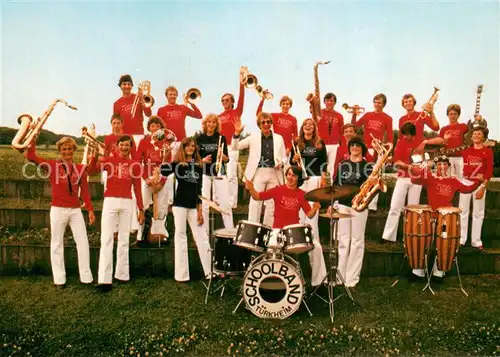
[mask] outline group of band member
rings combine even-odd
[[[311,204],[305,200],[305,193],[329,184],[361,186],[369,177],[378,153],[372,149],[372,136],[384,142],[393,142],[393,119],[383,110],[388,100],[384,94],[377,94],[373,99],[373,110],[358,118],[358,111],[353,109],[351,123],[345,123],[342,114],[334,110],[338,98],[332,93],[325,94],[320,118],[305,119],[299,128],[295,117],[289,112],[293,104],[291,97],[283,96],[280,100],[281,113],[263,113],[264,96],[257,109],[257,122],[260,132],[242,138],[243,126],[241,120],[244,106],[245,90],[243,74],[240,70],[238,102],[230,92],[221,96],[222,113],[202,115],[198,107],[184,98],[184,104],[177,104],[179,91],[170,85],[165,92],[167,103],[155,114],[132,90],[134,84],[130,75],[122,75],[118,83],[123,95],[114,103],[111,124],[112,133],[106,137],[104,156],[90,157],[88,163],[78,164],[73,161],[77,146],[73,139],[66,137],[57,142],[61,160],[44,159],[36,155],[34,142],[25,154],[28,159],[49,169],[52,188],[52,201],[50,214],[51,234],[51,258],[54,283],[58,288],[66,285],[63,238],[66,226],[70,224],[77,248],[81,284],[93,283],[89,260],[89,247],[80,199],[89,214],[89,223],[94,224],[95,217],[88,187],[88,175],[103,173],[105,189],[101,223],[101,244],[97,283],[102,292],[110,290],[113,282],[113,235],[118,234],[116,267],[114,277],[119,282],[129,282],[129,232],[137,230],[138,242],[146,236],[144,229],[145,213],[156,194],[158,214],[152,220],[151,233],[167,235],[166,218],[169,204],[174,216],[175,281],[190,281],[187,236],[188,223],[195,240],[205,276],[210,278],[211,266],[209,235],[209,205],[198,196],[212,197],[226,213],[222,217],[226,228],[234,228],[232,209],[237,207],[238,193],[238,155],[240,150],[248,149],[248,160],[243,177],[250,196],[248,221],[260,222],[263,203],[265,207],[263,224],[277,228],[300,222],[310,224],[313,230],[314,248],[309,253],[312,270],[311,286],[325,283],[326,268],[318,230],[319,203]],[[440,128],[432,109],[426,107],[428,114],[415,111],[416,99],[412,94],[404,94],[401,104],[407,112],[399,120],[399,137],[392,160],[398,172],[390,209],[381,242],[395,242],[400,217],[408,195],[408,204],[419,204],[422,187],[427,187],[429,205],[435,208],[452,205],[454,192],[460,192],[461,224],[461,245],[466,244],[470,200],[473,204],[471,241],[474,248],[482,249],[481,231],[484,214],[486,186],[492,175],[493,155],[491,148],[483,146],[488,132],[481,126],[473,129],[471,147],[436,159],[436,173],[410,161],[415,150],[422,151],[426,144],[442,144],[448,149],[461,147],[468,126],[458,122],[461,107],[456,104],[448,105],[449,125],[442,127],[437,138],[424,139],[424,126],[436,131]],[[368,210],[358,212],[350,207],[352,196],[342,198],[334,204],[339,213],[350,213],[350,218],[340,218],[338,228],[339,270],[347,287],[355,287],[359,280],[363,260]],[[194,137],[186,137],[185,123],[187,116],[201,120],[202,133]],[[167,129],[175,134],[175,142],[167,145],[154,134],[161,129]],[[222,147],[222,165],[216,168],[217,154]],[[132,117],[132,107],[137,99],[139,108]],[[144,135],[144,116],[148,117],[147,128],[148,134]],[[376,200],[372,200],[369,208],[376,211]],[[413,270],[415,276],[423,276],[423,271]],[[363,128],[363,138],[357,135],[356,130]],[[434,271],[435,276],[442,277],[442,272]],[[461,178],[469,180],[467,186]]]

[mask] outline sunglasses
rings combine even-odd
[[[261,123],[261,125],[272,124],[272,121],[270,120],[262,120]]]

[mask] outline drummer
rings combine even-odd
[[[268,190],[260,192],[256,191],[252,182],[248,180],[245,183],[246,188],[254,200],[260,201],[273,199],[275,204],[274,221],[273,228],[282,228],[286,226],[299,223],[299,213],[302,208],[307,217],[311,218],[315,216],[320,207],[320,203],[316,202],[313,204],[312,208],[305,198],[305,192],[297,187],[302,185],[304,181],[301,168],[297,166],[291,166],[286,170],[285,177],[286,183]],[[309,258],[312,270],[311,285],[314,287],[319,285],[325,280],[327,273],[321,245],[318,240],[313,238],[314,248],[309,253]]]
[[[470,193],[475,191],[482,182],[478,179],[474,180],[471,185],[465,185],[462,181],[451,175],[450,168],[450,162],[447,156],[443,155],[435,158],[434,161],[437,167],[435,175],[427,168],[423,169],[417,166],[411,166],[412,178],[412,183],[420,184],[426,187],[428,195],[428,204],[435,210],[444,207],[453,207],[452,201],[456,192],[465,193]],[[434,268],[433,275],[436,282],[441,282],[445,272],[435,269]],[[425,275],[424,269],[413,269],[412,273],[416,276],[415,279],[422,279]]]

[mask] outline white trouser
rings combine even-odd
[[[422,186],[411,183],[411,178],[401,177],[397,179],[391,199],[390,209],[382,236],[383,239],[394,242],[397,240],[397,235],[400,216],[404,208],[407,195],[408,195],[408,204],[419,204],[420,197]]]
[[[101,244],[99,260],[98,279],[98,284],[111,284],[113,273],[113,234],[117,223],[119,227],[118,233],[117,254],[115,274],[115,278],[124,281],[130,280],[129,267],[129,241],[132,212],[135,208],[132,199],[111,197],[105,197],[103,204],[101,224]]]
[[[176,186],[175,174],[172,174],[167,177],[167,180],[165,184],[167,187],[167,199],[168,205],[172,205],[173,204],[174,194],[177,184]],[[172,161],[174,161],[177,153],[181,145],[181,142],[175,142],[171,145],[172,149],[171,153]]]
[[[465,245],[468,237],[468,227],[470,207],[470,202],[472,197],[472,207],[473,205],[472,218],[471,245],[474,247],[482,246],[481,236],[482,226],[485,214],[485,207],[486,191],[481,199],[476,199],[475,196],[476,192],[482,188],[478,187],[473,193],[464,194],[460,193],[459,206],[461,210],[461,235],[460,244]]]
[[[90,259],[89,246],[85,222],[80,208],[68,208],[51,206],[50,213],[50,219],[51,237],[50,250],[52,271],[54,280],[54,284],[60,285],[66,283],[66,276],[64,256],[64,233],[67,225],[69,224],[76,244],[77,252],[80,281],[83,283],[91,283],[93,279],[92,273],[90,267]]]
[[[333,144],[331,145],[326,145],[327,155],[327,168],[329,176],[332,177],[333,175],[333,169],[335,162],[337,151],[339,144]]]
[[[451,174],[456,177],[460,179],[463,177],[463,165],[464,167],[463,161],[463,157],[459,156],[461,157],[449,157],[451,169]]]
[[[168,232],[166,228],[166,221],[168,212],[168,208],[167,199],[168,191],[166,182],[161,189],[161,190],[157,192],[158,196],[157,203],[158,201],[158,219],[152,219],[151,234],[160,234],[168,237]],[[142,181],[142,193],[144,209],[145,210],[153,204],[153,188],[147,185],[143,179]],[[143,234],[144,224],[139,227],[137,238],[140,240]]]
[[[139,230],[140,226],[138,222],[138,214],[137,209],[133,209],[132,212],[131,227],[130,231],[132,233]],[[108,172],[104,170],[101,174],[101,181],[104,187],[104,193],[106,190],[107,184]],[[132,185],[131,191],[133,203],[133,207],[136,207],[136,200],[135,193]],[[117,223],[114,232],[117,233],[119,229],[118,222]],[[141,182],[143,182],[142,180],[141,178]]]
[[[199,226],[197,222],[197,209],[189,209],[187,208],[174,206],[172,209],[174,217],[175,229],[175,234],[174,239],[175,245],[174,256],[175,262],[174,277],[176,281],[186,281],[190,280],[189,269],[188,246],[186,230],[186,222],[188,222],[195,240],[205,276],[209,274],[211,269],[210,264],[210,248],[208,236],[203,226]]]
[[[278,175],[281,175],[281,171],[274,168],[257,168],[256,172],[253,178],[253,184],[256,191],[260,192],[271,189],[279,184]],[[260,220],[263,202],[254,200],[253,198],[250,198],[248,220],[253,222],[260,223]],[[271,199],[266,201],[263,224],[273,227],[274,217],[274,200]]]
[[[238,184],[239,180],[238,178],[239,154],[239,150],[232,150],[230,146],[228,146],[228,153],[229,161],[226,166],[227,170],[228,183],[229,201],[230,204],[233,209],[237,207],[238,199]]]
[[[369,204],[368,207],[369,210],[373,210],[376,211],[377,209],[378,201],[379,197],[379,193],[377,193]],[[369,148],[368,151],[373,158],[374,156],[375,151],[373,148]]]
[[[338,270],[344,279],[346,287],[354,287],[358,283],[363,261],[365,242],[365,231],[368,213],[368,210],[358,212],[347,206],[339,205],[338,212],[350,214],[353,217],[339,219],[338,234],[338,249],[339,255]],[[339,283],[339,276],[337,280]]]
[[[213,176],[203,175],[202,188],[202,194],[205,198],[212,199],[217,204],[229,214],[222,214],[223,223],[225,228],[234,228],[233,219],[232,208],[229,202],[228,185],[228,180],[226,176],[221,176],[217,178]],[[210,226],[209,217],[209,204],[202,200],[202,206],[204,222],[203,225],[208,235]],[[211,191],[213,191],[213,195],[211,195]]]
[[[313,238],[314,248],[309,253],[309,259],[312,269],[311,284],[314,286],[321,284],[327,275],[326,267],[319,235],[318,220],[319,213],[317,212],[313,218],[308,218],[301,208],[299,215],[301,224],[307,224],[311,225],[313,232]],[[308,180],[304,181],[304,183],[300,188],[307,193],[308,192],[320,187],[321,181],[321,176],[310,176]],[[310,202],[311,206],[314,202]]]

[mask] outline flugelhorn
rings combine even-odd
[[[84,149],[84,153],[82,161],[82,164],[88,164],[89,157],[94,157],[98,155],[105,155],[105,144],[96,138],[95,125],[93,122],[90,129],[90,131],[86,126],[82,127],[81,132],[86,144]]]
[[[202,95],[200,90],[196,88],[191,88],[186,92],[185,97],[186,101],[190,103],[191,103],[197,100],[202,97]]]
[[[22,153],[36,138],[57,104],[61,103],[73,110],[77,110],[77,108],[68,104],[65,100],[60,99],[56,99],[43,114],[40,118],[34,119],[31,115],[27,114],[23,114],[19,116],[17,121],[21,126],[17,133],[12,141],[12,147]]]
[[[255,88],[255,89],[260,97],[264,97],[267,100],[272,100],[274,97],[274,95],[266,89],[262,89],[264,88],[260,85],[257,85]]]
[[[140,82],[137,94],[132,105],[131,113],[133,119],[135,116],[135,114],[142,97],[143,104],[145,108],[150,108],[153,106],[155,102],[154,97],[150,94],[151,88],[151,82],[147,80]]]
[[[438,93],[440,89],[436,87],[433,87],[434,91],[430,98],[428,102],[425,103],[422,107],[423,111],[422,111],[417,119],[417,120],[425,118],[428,115],[433,111],[433,108],[438,98]],[[428,106],[430,106],[430,110],[427,109]]]
[[[347,112],[351,114],[355,112],[357,113],[355,114],[361,114],[365,112],[365,108],[357,105],[349,106],[347,103],[343,103],[342,106]]]

